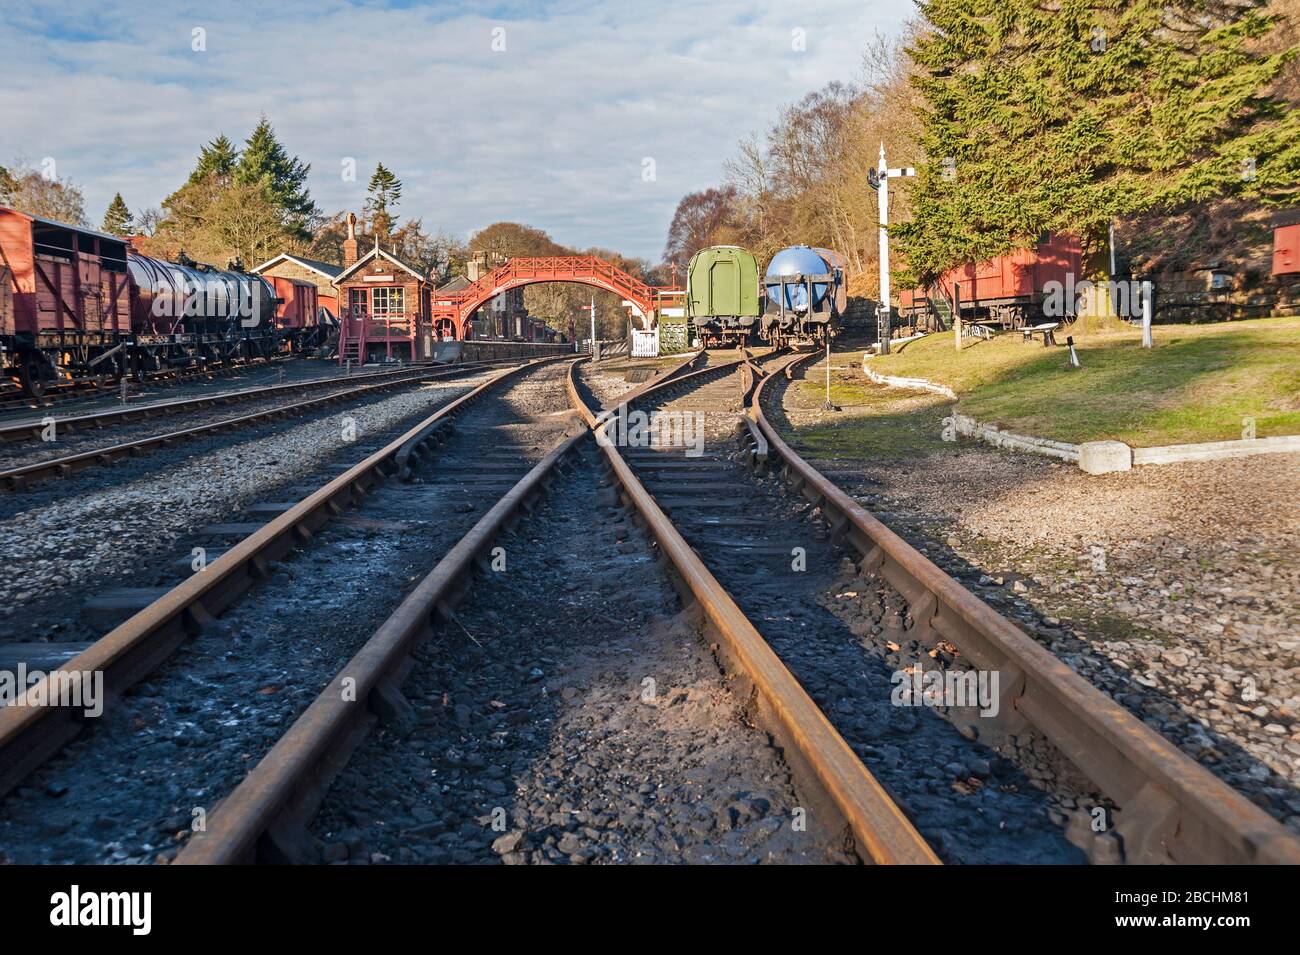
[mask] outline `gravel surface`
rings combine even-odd
[[[0,619],[13,620],[11,638],[29,639],[41,636],[50,622],[45,612],[52,611],[55,620],[68,612],[69,592],[82,599],[109,585],[148,587],[159,572],[171,573],[171,563],[190,553],[176,545],[182,536],[198,527],[230,519],[247,505],[265,500],[298,500],[302,494],[266,495],[299,482],[321,484],[334,475],[324,469],[339,460],[354,464],[441,406],[489,378],[486,374],[446,383],[435,383],[387,395],[347,408],[332,407],[300,418],[268,423],[155,452],[136,459],[76,473],[67,479],[37,484],[32,491],[0,495],[0,558],[12,569],[0,583]],[[344,441],[345,417],[355,421],[356,441]]]
[[[589,446],[582,462],[554,485],[534,519],[500,541],[507,554],[507,571],[477,581],[456,619],[416,651],[416,666],[403,687],[419,718],[406,732],[377,729],[338,779],[313,829],[326,861],[364,863],[479,863],[499,860],[507,864],[847,862],[840,835],[808,813],[805,828],[794,824],[801,802],[787,768],[764,734],[750,726],[693,622],[657,569],[645,538],[605,494],[594,515],[590,488],[603,484]]]
[[[106,424],[103,428],[83,427],[73,430],[61,430],[56,421],[53,441],[29,441],[0,444],[0,470],[23,466],[68,455],[82,453],[144,438],[217,423],[300,402],[318,399],[367,384],[383,384],[382,380],[367,382],[366,378],[359,377],[331,379],[327,385],[305,391],[269,397],[251,398],[216,407],[200,408],[165,414],[149,419]],[[376,396],[372,393],[355,400],[370,401]],[[419,387],[418,382],[400,387]],[[340,409],[345,406],[337,403],[333,408]],[[388,394],[401,390],[395,387]]]
[[[563,366],[538,369],[500,394],[480,399],[457,420],[455,433],[413,484],[388,482],[367,496],[361,510],[348,512],[317,534],[311,546],[273,568],[273,574],[93,723],[93,732],[79,737],[0,804],[0,862],[152,862],[172,859],[199,813],[205,813],[242,778],[417,582],[504,491],[495,482],[516,480],[562,437],[570,418],[553,413],[563,405]],[[470,474],[455,474],[453,462],[474,463]]]
[[[1300,832],[1300,563],[1296,501],[1300,499],[1300,454],[1277,455],[1152,467],[1096,477],[1044,458],[964,443],[958,447],[893,461],[812,461],[876,515],[1097,686],[1296,832]],[[788,387],[782,395],[784,416],[793,430],[821,421]]]

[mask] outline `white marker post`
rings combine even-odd
[[[828,322],[826,334],[826,354],[825,359],[826,363],[825,378],[825,398],[823,410],[830,411],[836,410],[831,400],[831,340]]]
[[[960,352],[962,348],[961,337],[962,333],[962,329],[960,293],[960,283],[953,283],[953,318],[955,351]]]
[[[880,147],[879,168],[869,175],[869,184],[878,191],[879,221],[880,293],[881,299],[878,315],[879,354],[889,354],[890,324],[890,294],[888,252],[888,179],[915,175],[915,169],[911,167],[890,169],[887,165],[883,140]]]
[[[1152,328],[1154,287],[1152,281],[1143,281],[1142,286],[1142,347],[1147,348],[1153,348]]]

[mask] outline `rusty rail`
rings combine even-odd
[[[334,386],[362,385],[392,380],[413,379],[434,369],[445,370],[453,367],[462,371],[503,366],[515,360],[498,360],[438,366],[407,366],[400,370],[370,372],[349,377],[331,377],[221,392],[184,399],[175,399],[58,418],[27,419],[0,425],[0,444],[42,440],[48,421],[53,420],[57,433],[74,433],[101,429],[121,424],[283,395],[322,389]]]
[[[500,383],[528,369],[566,358],[549,358],[503,370],[467,394],[435,411],[431,416],[329,482],[231,548],[212,563],[115,628],[61,667],[66,672],[103,672],[105,692],[113,700],[170,656],[191,633],[200,631],[268,571],[268,566],[310,538],[348,505],[363,499],[369,488],[396,473],[395,456],[402,446],[435,420],[452,417]],[[0,797],[9,792],[28,774],[81,730],[84,718],[81,711],[68,707],[10,705],[0,708]],[[44,688],[37,684],[27,694],[42,692]]]
[[[451,377],[485,369],[466,365],[458,365],[370,384],[364,384],[308,399],[214,422],[41,461],[0,471],[0,487],[9,490],[22,490],[34,481],[54,477],[63,477],[75,471],[99,464],[103,465],[136,456],[153,447],[170,445],[180,441],[305,412],[323,406],[409,385]]]
[[[690,371],[692,365],[706,354],[702,349],[695,352],[686,354],[683,358],[663,374],[651,379],[634,389],[619,397],[615,407],[619,404],[625,404],[636,399],[640,395],[652,388],[660,386],[670,381],[679,379]],[[606,410],[611,406],[606,405]]]
[[[48,408],[74,401],[89,400],[114,394],[118,386],[116,381],[100,380],[91,378],[56,384],[38,396],[28,395],[16,387],[0,391],[0,412],[21,408],[31,409]],[[193,379],[215,379],[252,368],[273,366],[287,360],[285,354],[245,359],[211,368],[196,367],[165,369],[148,373],[145,384],[177,383]]]
[[[814,788],[820,803],[843,819],[856,851],[863,860],[878,863],[938,864],[939,860],[914,827],[856,755],[663,512],[610,441],[600,441],[608,466],[623,489],[623,499],[637,511],[677,572],[679,582],[699,604],[731,672],[745,684],[736,691],[743,698],[753,692],[760,722],[780,743],[788,760]],[[645,390],[638,397],[645,397],[665,387],[689,383],[705,376],[734,373],[744,363],[743,359],[705,368]],[[581,399],[572,374],[569,381],[570,400],[598,436],[604,426]]]
[[[375,722],[401,720],[407,706],[399,691],[413,648],[466,590],[476,563],[483,558],[498,535],[532,507],[547,489],[561,463],[588,433],[580,431],[562,441],[491,508],[410,593],[246,777],[216,808],[205,832],[196,833],[175,860],[176,864],[229,864],[259,861],[314,862],[315,852],[305,831],[334,778]]]
[[[399,687],[415,645],[467,589],[473,569],[499,533],[541,496],[559,465],[589,432],[585,430],[564,440],[507,493],[429,573],[241,783],[216,807],[206,831],[195,835],[176,859],[177,864],[226,864],[253,861],[312,861],[316,853],[305,831],[331,783],[375,721],[401,720],[404,709]],[[725,635],[742,634],[735,648],[741,653],[743,672],[756,674],[754,686],[772,688],[762,699],[765,722],[797,730],[782,735],[789,756],[816,754],[814,771],[832,800],[853,806],[870,796],[864,808],[880,814],[853,831],[867,857],[881,861],[938,862],[919,836],[894,844],[900,826],[909,831],[910,826],[756,633],[746,635],[747,621],[714,580],[703,598],[722,615],[713,627]],[[686,560],[689,549],[659,512],[659,526],[651,528],[675,561]],[[567,387],[572,404],[589,426],[597,425],[596,415],[579,396],[575,362],[570,365]],[[863,793],[864,774],[870,793]]]
[[[1002,672],[1003,701],[996,722],[1008,734],[1027,724],[1037,729],[1120,808],[1114,813],[1115,827],[1122,837],[1127,861],[1147,863],[1300,863],[1300,840],[1247,798],[1224,783],[1083,678],[899,537],[792,450],[764,415],[762,402],[771,375],[759,382],[750,409],[787,481],[820,507],[837,532],[861,554],[860,569],[880,574],[907,598],[915,625],[906,635],[932,645],[941,638],[955,646],[977,668]],[[783,367],[789,379],[797,365],[818,357],[817,353],[796,358]]]

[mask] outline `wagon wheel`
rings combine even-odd
[[[41,397],[45,392],[48,386],[50,377],[45,364],[40,358],[28,356],[20,361],[19,370],[20,383],[24,393],[32,397]]]
[[[146,383],[151,372],[158,370],[160,364],[153,352],[143,351],[131,357],[131,375],[137,383]]]

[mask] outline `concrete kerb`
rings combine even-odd
[[[1076,464],[1088,474],[1102,474],[1129,470],[1134,466],[1182,463],[1274,453],[1300,452],[1300,435],[1293,435],[1141,448],[1134,448],[1121,441],[1105,440],[1073,444],[1005,431],[995,425],[979,422],[968,416],[955,413],[943,419],[942,440],[955,441],[958,436],[971,437],[1000,448],[1043,455]],[[883,386],[929,391],[957,401],[957,396],[951,388],[925,379],[882,375],[868,368],[868,356],[863,359],[863,372],[870,381]]]

